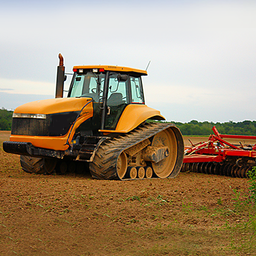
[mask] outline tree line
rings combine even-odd
[[[9,111],[3,108],[1,109],[0,110],[0,130],[11,130],[12,121],[12,117],[13,111]]]
[[[231,121],[222,123],[218,122],[217,123],[205,121],[203,122],[199,122],[195,120],[193,120],[187,123],[175,122],[171,122],[173,123],[180,129],[183,135],[207,135],[213,134],[212,127],[215,126],[220,134],[247,135],[255,135],[256,137],[256,121],[251,121],[247,120],[240,122],[235,122]]]
[[[207,136],[213,133],[211,128],[215,125],[220,134],[226,134],[247,135],[256,135],[256,121],[251,121],[247,120],[240,122],[235,122],[231,121],[222,123],[218,122],[217,123],[205,121],[203,122],[199,122],[196,120],[192,120],[192,121],[185,123],[172,121],[181,131],[183,135],[205,135]],[[0,130],[11,130],[12,119],[12,115],[13,111],[9,111],[3,108],[0,111]]]

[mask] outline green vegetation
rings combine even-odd
[[[248,175],[250,179],[249,181],[250,185],[249,189],[250,191],[250,198],[252,202],[256,205],[256,167],[255,165],[252,169],[252,170],[249,171]]]
[[[13,111],[9,111],[3,108],[1,109],[0,110],[0,130],[11,130],[12,119],[12,115]]]
[[[205,121],[203,122],[199,122],[195,120],[193,120],[187,123],[175,122],[171,122],[173,123],[180,129],[183,135],[205,135],[207,136],[213,133],[211,128],[215,125],[220,134],[225,134],[246,135],[256,135],[256,121],[252,121],[246,120],[242,122],[232,122],[232,121],[221,123],[217,122],[217,123]]]

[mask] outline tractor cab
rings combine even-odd
[[[146,71],[114,66],[75,66],[73,69],[74,73],[68,94],[68,97],[82,98],[81,97],[91,98],[93,102],[93,108],[95,113],[93,122],[96,129],[107,130],[115,130],[117,124],[124,109],[130,104],[145,104],[142,84],[141,75],[147,75]]]

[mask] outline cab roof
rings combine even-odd
[[[134,73],[142,75],[147,75],[147,71],[143,70],[137,69],[126,67],[117,66],[103,65],[85,65],[81,66],[74,66],[73,69],[75,73],[75,70],[84,69],[82,70],[91,69],[104,69],[104,71],[112,71],[119,72],[130,73]]]

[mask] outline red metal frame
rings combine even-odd
[[[191,141],[192,147],[185,147],[185,154],[183,162],[185,163],[202,162],[221,162],[225,160],[227,156],[237,157],[241,157],[256,158],[256,144],[251,146],[251,150],[242,146],[239,147],[228,142],[222,138],[245,139],[256,140],[256,136],[238,135],[226,135],[220,134],[217,130],[215,126],[212,129],[215,135],[210,135],[208,141],[198,143],[194,146]]]

